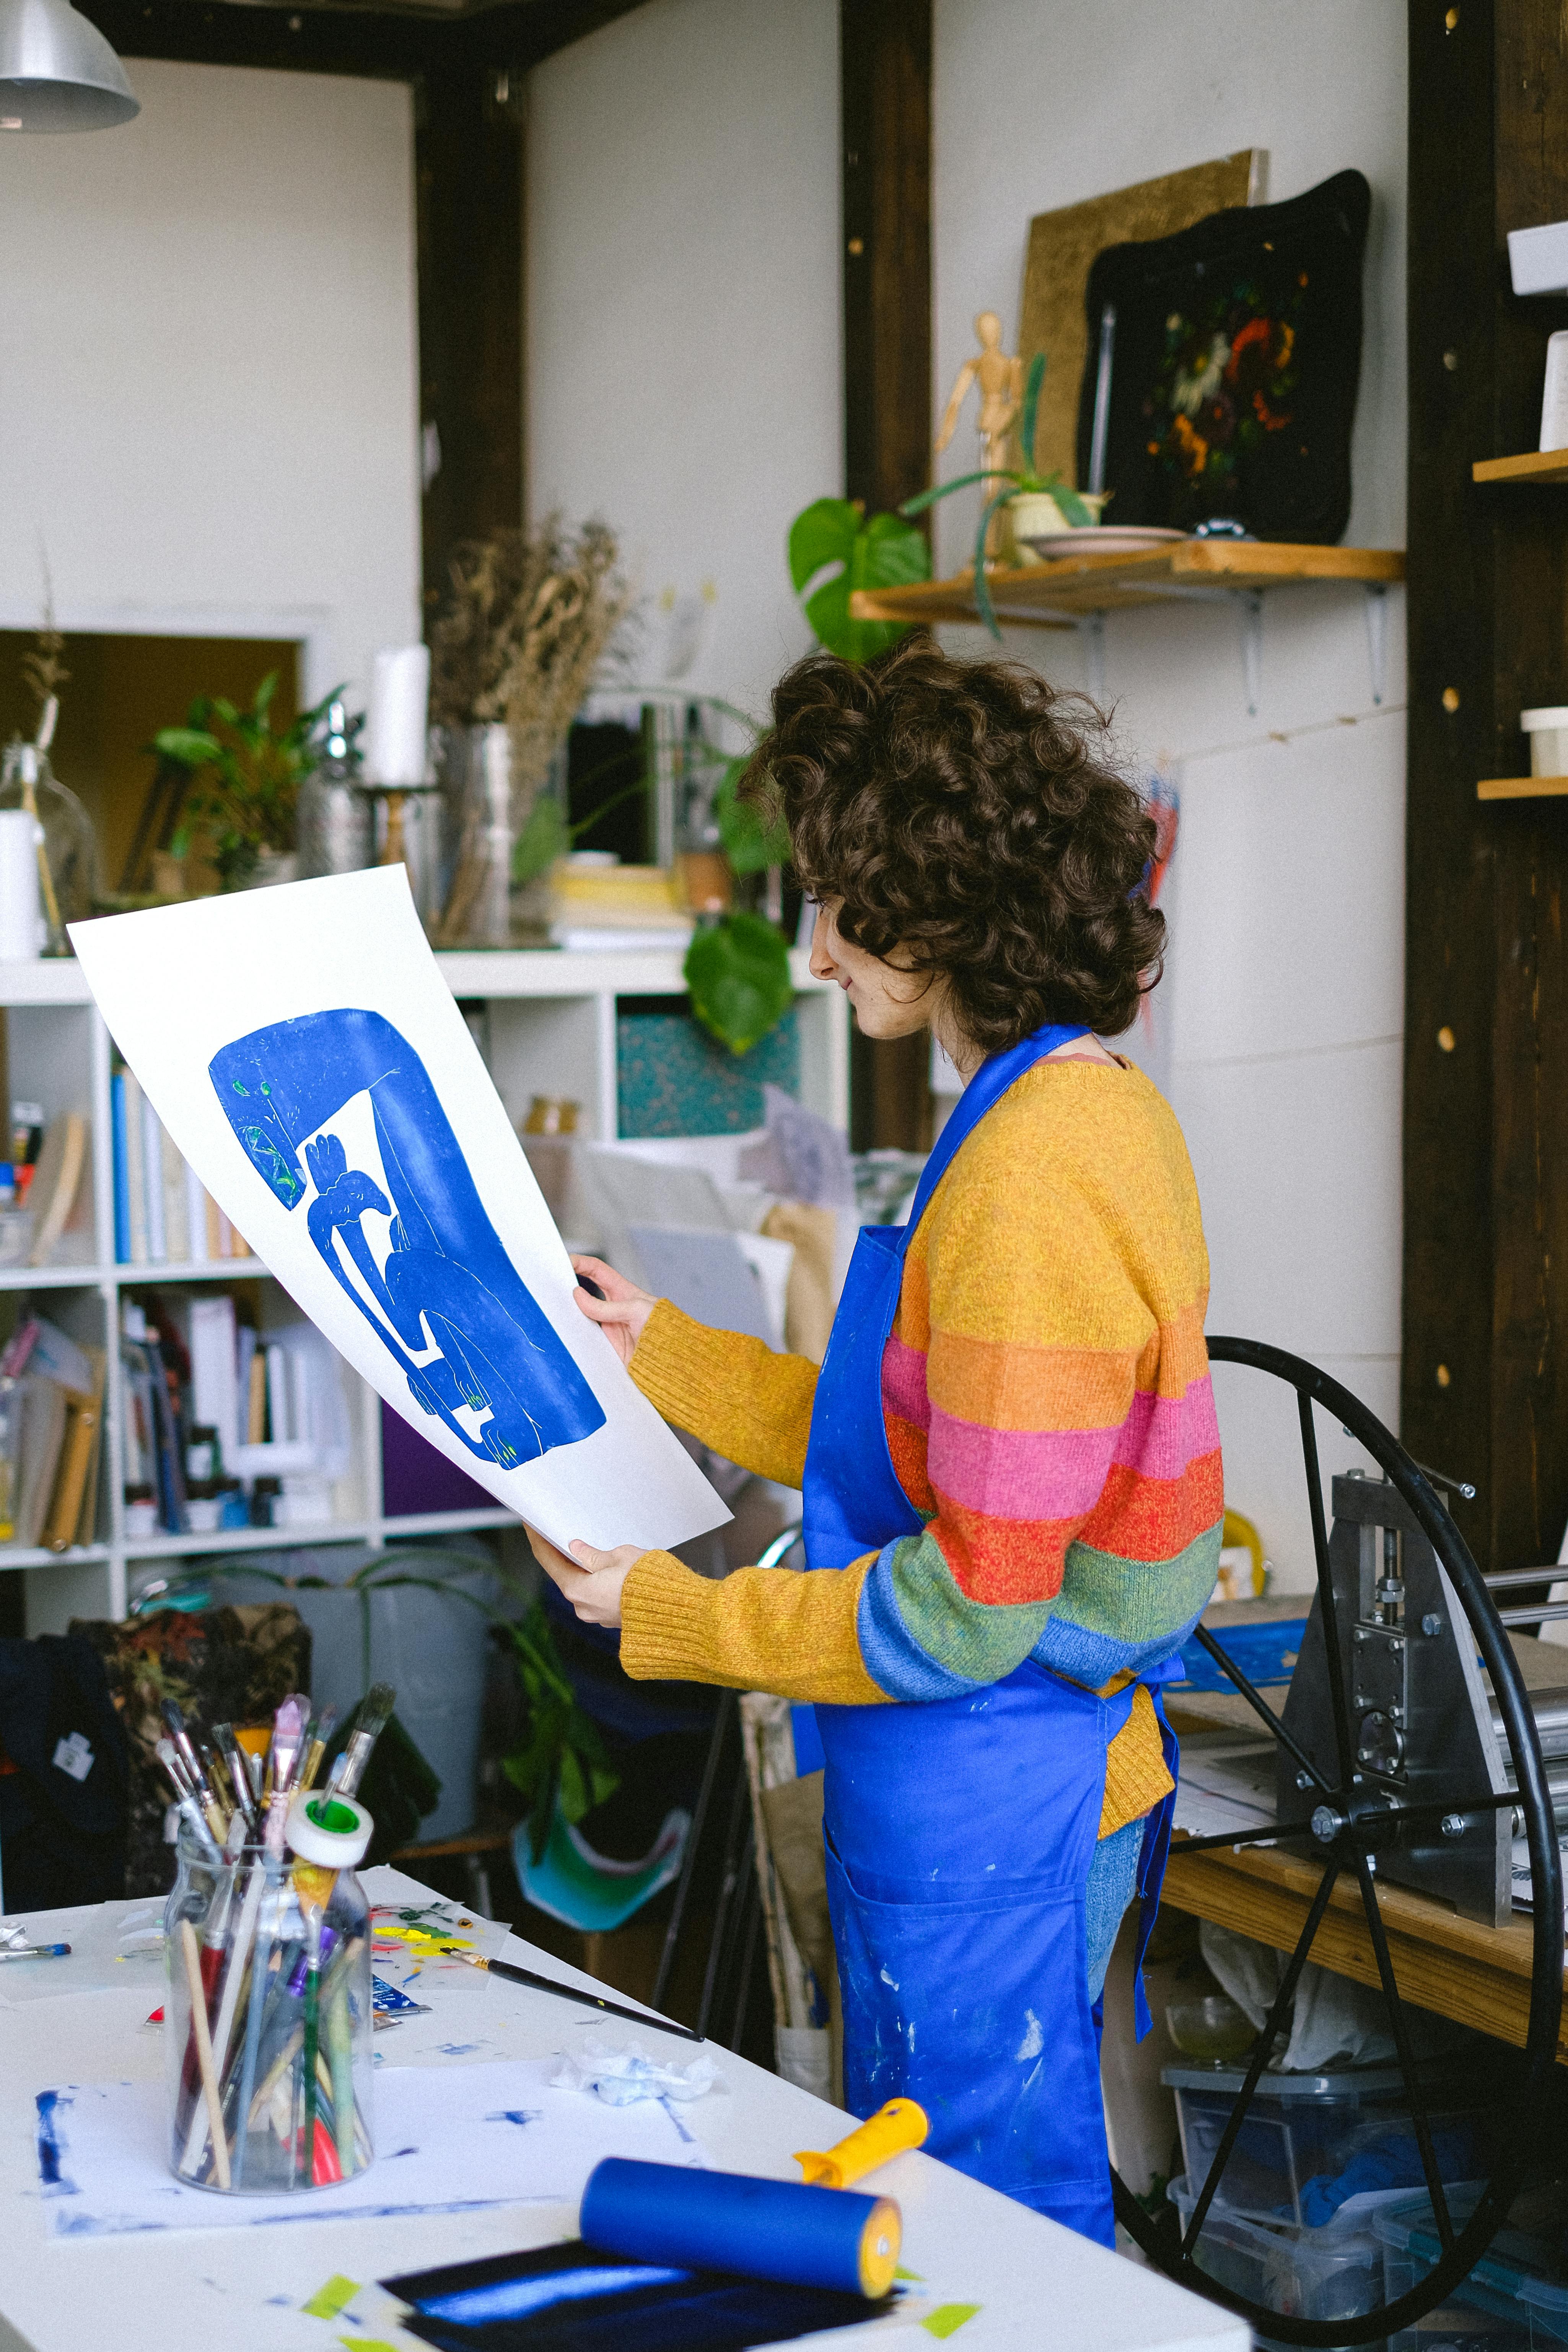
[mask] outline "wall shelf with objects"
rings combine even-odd
[[[1103,691],[1101,624],[1106,612],[1173,604],[1227,603],[1239,610],[1248,709],[1256,712],[1260,662],[1262,596],[1267,590],[1286,586],[1330,587],[1358,584],[1366,594],[1369,657],[1373,701],[1382,702],[1385,670],[1385,593],[1405,576],[1403,551],[1227,539],[1184,538],[1131,552],[1070,554],[1029,566],[996,568],[986,582],[999,620],[1006,625],[1086,631],[1092,692]],[[926,624],[978,622],[972,569],[947,580],[851,593],[850,614],[857,619]]]
[[[54,1423],[58,1452],[29,1491],[24,1446],[8,1542],[0,1542],[0,1570],[26,1570],[26,1631],[60,1632],[72,1616],[122,1618],[131,1578],[155,1562],[442,1536],[517,1523],[419,1438],[304,1324],[292,1302],[221,1219],[203,1228],[177,1153],[143,1117],[142,1223],[126,1222],[128,1149],[120,1147],[121,1214],[117,1235],[115,1087],[124,1136],[126,1087],[113,1072],[111,1041],[73,961],[0,965],[13,1095],[38,1104],[45,1127],[74,1116],[87,1119],[89,1150],[76,1205],[47,1264],[0,1263],[0,1344],[29,1318],[43,1318],[54,1362],[20,1378],[42,1387],[63,1362],[102,1384],[96,1451],[78,1506],[61,1492],[70,1433]],[[521,1128],[535,1096],[574,1101],[579,1136],[609,1142],[683,1131],[669,1122],[704,1104],[719,1106],[711,1123],[736,1131],[763,1124],[762,1082],[770,1077],[840,1127],[848,1124],[847,1003],[835,984],[813,980],[804,953],[791,952],[795,1003],[774,1033],[739,1062],[686,1019],[680,952],[451,952],[437,959],[488,1062],[510,1119]],[[253,1330],[265,1406],[251,1405],[268,1437],[225,1451],[224,1470],[252,1479],[278,1463],[279,1525],[233,1524],[241,1496],[217,1497],[221,1524],[174,1530],[148,1452],[157,1405],[137,1343],[121,1341],[127,1306],[170,1325],[192,1355],[217,1331]],[[155,1254],[145,1206],[163,1171],[165,1254]],[[279,1454],[268,1453],[279,1413],[288,1425]],[[152,1494],[127,1505],[126,1486]],[[424,1507],[422,1485],[443,1507]],[[312,1433],[331,1424],[330,1446]]]

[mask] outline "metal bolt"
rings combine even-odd
[[[1440,1828],[1443,1837],[1456,1840],[1464,1834],[1465,1822],[1461,1814],[1450,1812],[1441,1818]]]
[[[1396,1636],[1391,1641],[1390,1647],[1392,1652],[1397,1654],[1403,1652],[1405,1645],[1403,1637]]]
[[[1300,1770],[1296,1774],[1295,1784],[1298,1790],[1304,1791],[1312,1785],[1312,1776],[1305,1770]]]
[[[1355,1643],[1363,1643],[1367,1639],[1365,1629],[1358,1626],[1353,1632],[1353,1640]]]
[[[1440,1635],[1444,1629],[1444,1621],[1440,1614],[1429,1612],[1421,1619],[1421,1633],[1429,1639]]]
[[[1366,1868],[1369,1875],[1375,1876],[1377,1869],[1377,1864],[1375,1855],[1369,1854],[1366,1858]]]
[[[1344,1815],[1330,1805],[1324,1804],[1316,1808],[1311,1817],[1310,1825],[1313,1835],[1321,1843],[1331,1843],[1346,1825]]]
[[[1358,1761],[1364,1763],[1371,1760],[1371,1752],[1369,1748],[1363,1747],[1357,1751]]]

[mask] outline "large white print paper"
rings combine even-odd
[[[424,937],[400,866],[204,899],[72,926],[75,950],[112,1035],[180,1151],[274,1276],[349,1362],[434,1446],[553,1540],[667,1547],[724,1523],[728,1510],[574,1302],[571,1265],[500,1100]]]

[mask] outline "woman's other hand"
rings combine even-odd
[[[658,1300],[595,1257],[574,1255],[571,1261],[576,1274],[593,1280],[605,1296],[599,1299],[581,1286],[574,1294],[579,1308],[604,1330],[623,1362],[628,1364],[651,1311]]]
[[[613,1629],[620,1626],[622,1591],[628,1571],[643,1554],[642,1548],[629,1543],[607,1551],[597,1550],[581,1540],[572,1544],[570,1555],[561,1551],[531,1525],[526,1529],[534,1556],[572,1606],[580,1622]]]

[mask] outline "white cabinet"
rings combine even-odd
[[[298,1314],[258,1261],[231,1259],[192,1267],[115,1264],[109,1037],[76,962],[66,960],[0,966],[0,1003],[6,1010],[12,1098],[39,1102],[47,1118],[75,1108],[91,1118],[91,1215],[65,1239],[51,1266],[0,1268],[0,1290],[37,1293],[41,1307],[75,1338],[107,1349],[108,1381],[98,1524],[105,1539],[58,1554],[0,1545],[0,1569],[26,1569],[28,1633],[61,1631],[72,1615],[122,1617],[129,1570],[146,1560],[406,1537],[509,1523],[511,1515],[499,1508],[385,1518],[382,1508],[380,1400],[346,1366],[355,1443],[351,1472],[336,1486],[331,1524],[128,1539],[124,1531],[122,1459],[123,1396],[117,1341],[121,1293],[257,1280],[262,1326]],[[438,956],[442,974],[460,1002],[483,1003],[486,1017],[476,1024],[508,1114],[520,1123],[533,1094],[573,1097],[583,1106],[582,1131],[603,1139],[617,1136],[616,1000],[684,994],[679,953],[460,952]],[[814,981],[798,951],[791,956],[797,1006],[802,1100],[835,1123],[848,1125],[847,1005],[835,985]]]

